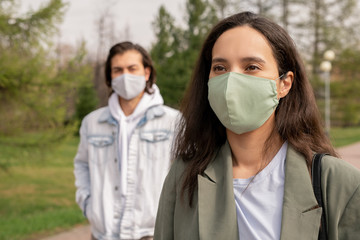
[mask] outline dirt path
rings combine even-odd
[[[47,237],[45,238],[40,239],[42,240],[89,240],[91,239],[91,235],[90,226],[86,225],[84,226],[80,226],[76,227],[71,230],[52,236]]]
[[[342,159],[348,162],[356,167],[360,169],[360,142],[358,143],[353,144],[337,149],[337,150],[340,155]]]

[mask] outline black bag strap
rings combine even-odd
[[[326,220],[325,209],[323,206],[322,196],[321,183],[321,161],[323,157],[324,156],[328,154],[314,154],[314,156],[312,162],[312,182],[314,193],[318,203],[319,207],[322,207],[322,211],[321,224],[318,239],[321,240],[326,240],[327,238],[327,233],[326,228],[327,230]]]

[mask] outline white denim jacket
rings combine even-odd
[[[91,224],[92,233],[96,239],[103,240],[128,239],[139,239],[144,236],[153,236],[154,227],[159,198],[163,182],[168,172],[171,163],[170,155],[176,119],[180,116],[178,111],[163,105],[158,105],[149,108],[139,122],[130,138],[128,152],[127,175],[127,192],[125,196],[119,193],[120,181],[118,139],[118,123],[110,113],[109,107],[100,108],[85,117],[80,128],[80,143],[74,161],[74,169],[76,190],[76,201]]]

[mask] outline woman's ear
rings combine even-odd
[[[285,97],[289,92],[292,86],[293,81],[294,77],[294,75],[292,71],[287,71],[289,72],[285,73],[284,77],[281,78],[279,82],[279,86],[278,97],[279,99]]]

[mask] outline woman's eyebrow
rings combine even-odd
[[[251,56],[247,57],[240,58],[240,62],[244,63],[255,62],[259,63],[263,63],[267,62],[263,59],[259,57]],[[212,59],[212,64],[219,63],[224,63],[228,61],[224,58],[218,57]]]
[[[254,62],[261,63],[265,63],[265,60],[261,59],[263,58],[252,56],[248,57],[240,58],[240,62],[245,63]]]
[[[227,60],[223,58],[213,58],[212,60],[212,64],[217,63],[222,63],[227,62]]]

